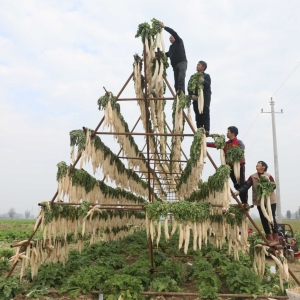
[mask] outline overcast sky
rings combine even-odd
[[[300,6],[298,0],[248,1],[146,1],[129,0],[123,1],[0,1],[0,113],[1,167],[0,214],[5,213],[13,206],[19,214],[30,208],[35,215],[38,208],[37,203],[52,198],[57,188],[56,175],[56,164],[63,160],[70,164],[69,131],[86,126],[94,129],[104,114],[97,109],[97,99],[104,94],[103,85],[116,95],[132,72],[133,54],[142,52],[141,40],[134,38],[138,24],[156,18],[177,31],[184,41],[188,61],[187,80],[192,75],[199,60],[205,60],[208,65],[207,71],[212,79],[211,132],[225,134],[228,126],[234,125],[239,128],[239,138],[246,144],[246,177],[254,173],[257,160],[263,160],[269,164],[269,172],[274,176],[271,114],[260,114],[261,108],[270,112],[270,96],[274,98],[276,111],[283,109],[284,113],[276,116],[282,210],[283,215],[289,210],[296,211],[300,205],[299,186],[300,146],[300,103],[300,31]],[[121,112],[132,127],[140,114],[135,102],[121,103]],[[208,160],[203,176],[204,181],[214,171]],[[124,97],[134,96],[133,84],[131,82],[123,93]],[[112,139],[106,138],[108,146],[116,152],[119,148]],[[214,148],[208,151],[219,165],[219,154]],[[171,124],[171,102],[166,107],[167,121]],[[173,72],[171,66],[168,70],[168,79],[173,87]],[[184,140],[185,151],[189,153],[190,137]],[[165,44],[169,45],[168,34],[164,32]]]

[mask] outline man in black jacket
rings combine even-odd
[[[185,50],[183,41],[179,36],[174,30],[170,28],[165,26],[161,21],[159,25],[172,35],[170,37],[169,39],[171,43],[171,45],[168,52],[166,52],[166,56],[170,58],[174,73],[175,88],[176,92],[180,89],[184,92],[185,92],[185,79],[187,67],[187,62]]]
[[[203,73],[203,79],[201,76],[200,78],[203,82],[203,90],[204,102],[203,113],[201,114],[199,113],[198,106],[198,102],[197,100],[199,95],[198,95],[197,91],[188,91],[190,96],[193,101],[193,108],[195,113],[196,119],[197,128],[204,127],[205,130],[207,135],[209,135],[210,127],[210,112],[211,90],[211,80],[210,75],[205,73],[204,71],[205,71],[207,67],[207,63],[203,61],[199,61],[196,68],[197,72]]]

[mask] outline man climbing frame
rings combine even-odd
[[[207,63],[203,61],[199,61],[196,67],[197,72],[199,73],[203,73],[203,75],[198,79],[202,82],[203,86],[203,98],[204,96],[203,112],[199,114],[198,101],[197,102],[198,98],[200,95],[198,95],[198,91],[197,89],[193,91],[189,89],[188,90],[189,96],[190,94],[192,101],[193,99],[193,107],[195,114],[196,123],[198,128],[204,127],[207,136],[208,134],[209,136],[210,126],[210,113],[211,91],[211,79],[209,74],[205,73],[205,71],[207,68]],[[191,80],[194,75],[192,75],[189,82],[189,84]]]
[[[174,73],[174,80],[175,84],[174,85],[176,92],[180,89],[185,93],[185,81],[187,66],[187,60],[183,41],[179,36],[174,30],[170,28],[165,26],[163,22],[159,22],[159,25],[172,35],[170,37],[169,39],[171,43],[170,47],[168,52],[166,52],[166,56],[170,58]]]
[[[241,140],[237,139],[238,132],[238,128],[234,126],[229,126],[227,132],[227,138],[229,139],[226,143],[223,149],[226,157],[227,150],[231,148],[231,147],[238,146],[240,149],[245,150],[245,146],[243,142]],[[240,178],[239,183],[238,183],[234,173],[233,166],[234,165],[228,164],[231,168],[230,176],[236,190],[237,190],[242,186],[244,185],[245,181],[245,157],[243,157],[243,158],[240,162]],[[248,195],[247,190],[244,190],[240,192],[240,198],[242,203],[247,204],[248,202]],[[216,148],[216,146],[214,142],[207,142],[207,147]]]
[[[274,190],[271,192],[270,197],[271,207],[273,219],[273,224],[270,224],[264,215],[261,208],[260,204],[260,200],[257,199],[257,185],[259,181],[261,176],[265,176],[269,181],[274,182],[274,178],[268,173],[266,173],[268,166],[264,161],[259,161],[256,166],[257,173],[252,174],[244,184],[244,185],[239,188],[235,193],[235,195],[240,195],[248,191],[248,190],[252,185],[252,193],[253,205],[256,205],[259,212],[260,217],[263,228],[266,234],[266,238],[269,246],[273,246],[277,245],[279,241],[278,238],[278,226],[275,217],[277,199]],[[272,229],[273,235],[270,229],[270,225]]]

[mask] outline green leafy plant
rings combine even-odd
[[[208,271],[207,270],[199,272],[197,277],[198,279],[197,284],[197,288],[199,292],[202,299],[208,299],[206,298],[213,299],[218,299],[218,293],[222,285],[220,280],[214,271]]]
[[[224,187],[224,182],[229,178],[230,172],[230,167],[226,165],[223,165],[218,168],[217,168],[215,173],[211,176],[209,176],[208,181],[208,187],[211,192],[216,191],[222,191]]]
[[[227,266],[230,262],[228,258],[225,254],[221,254],[221,253],[216,251],[212,251],[210,254],[210,256],[209,260],[212,267],[217,268],[221,268],[227,267]]]
[[[276,187],[276,183],[275,182],[271,182],[268,178],[264,176],[260,176],[259,183],[258,181],[257,188],[257,199],[259,200],[263,197],[261,196],[269,197],[272,192],[273,192]]]
[[[123,255],[113,254],[109,254],[111,255],[104,257],[106,256],[99,257],[97,261],[97,265],[108,267],[111,267],[115,269],[122,269],[125,265],[125,259]]]
[[[88,294],[89,291],[94,290],[102,290],[104,286],[104,282],[113,275],[113,269],[108,267],[98,266],[91,266],[93,267],[88,267],[81,269],[73,275],[72,275],[67,279],[66,283],[62,285],[61,292],[68,292],[71,297],[77,298],[79,294]]]
[[[0,276],[2,276],[2,274],[10,269],[9,263],[7,258],[2,258],[4,259],[0,259]]]
[[[47,288],[59,286],[63,284],[65,282],[66,278],[66,271],[65,267],[60,264],[56,264],[53,263],[49,264],[45,264],[40,266],[38,274],[35,276],[32,282],[32,286],[35,288],[38,287],[39,289],[43,288]]]
[[[20,285],[20,281],[18,277],[19,276],[13,275],[9,278],[5,278],[0,280],[0,299],[3,300],[9,300],[13,298],[19,294],[23,289],[23,287],[21,283]]]
[[[245,266],[238,263],[231,263],[222,271],[221,276],[225,277],[225,281],[228,288],[230,292],[237,294],[257,294],[260,286],[260,277],[254,273],[254,271]]]
[[[138,259],[131,265],[127,265],[122,269],[120,270],[120,274],[127,275],[135,276],[135,277],[139,278],[139,279],[143,285],[143,286],[148,287],[151,281],[151,275],[150,271],[151,265],[149,258],[144,258],[142,257]]]
[[[233,164],[235,162],[240,162],[244,157],[244,150],[237,146],[234,146],[226,150],[226,163],[229,164]]]
[[[191,77],[188,83],[188,91],[194,94],[195,95],[199,95],[199,89],[203,89],[203,82],[199,79],[204,77],[203,73],[199,72],[198,72],[191,76]]]
[[[0,258],[10,258],[14,255],[14,251],[12,249],[8,248],[4,248],[0,250]]]
[[[213,271],[214,269],[211,264],[207,261],[207,259],[201,257],[201,256],[196,258],[194,263],[190,269],[189,272],[189,277],[190,279],[194,279],[198,278],[203,271]]]
[[[223,149],[226,143],[225,141],[225,137],[222,133],[222,135],[218,134],[211,134],[211,137],[214,139],[216,148],[219,149]]]
[[[192,172],[192,167],[196,166],[197,162],[199,159],[201,151],[201,144],[203,136],[203,133],[201,129],[197,129],[199,130],[195,133],[193,141],[190,150],[190,158],[187,162],[186,166],[182,175],[180,178],[178,183],[176,187],[177,189],[178,190],[182,184],[187,182],[188,179]]]
[[[108,295],[107,299],[109,300],[113,300],[117,299],[119,295],[122,295],[125,300],[134,299],[139,300],[144,298],[140,295],[141,290],[142,292],[143,290],[142,281],[137,277],[125,274],[116,274],[113,276],[109,278],[111,279],[106,280],[104,284],[104,293]]]
[[[157,268],[159,272],[158,271],[158,276],[162,278],[164,278],[167,276],[168,276],[172,279],[174,279],[177,283],[179,285],[185,282],[185,277],[186,271],[181,263],[175,261],[175,260],[168,259],[162,263],[162,265]]]
[[[157,278],[152,281],[150,287],[151,290],[159,292],[180,292],[181,290],[178,286],[176,280],[173,279],[169,276],[167,276],[163,278]]]
[[[152,34],[151,26],[146,22],[139,24],[138,27],[137,34],[136,32],[135,38],[141,37],[143,43],[145,43],[145,39],[150,37]]]
[[[158,267],[162,265],[167,259],[166,255],[162,252],[156,250],[156,252],[155,250],[153,254],[154,256],[154,262],[156,267]]]

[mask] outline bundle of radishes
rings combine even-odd
[[[195,135],[193,143],[191,149],[191,157],[188,162],[185,168],[177,186],[177,197],[182,200],[186,197],[188,197],[192,192],[198,188],[199,180],[200,182],[202,172],[204,165],[204,159],[207,153],[206,148],[206,137],[200,128]]]
[[[275,190],[276,186],[276,184],[275,183],[270,181],[268,177],[265,175],[261,175],[259,181],[257,185],[257,200],[260,201],[260,206],[263,214],[270,224],[274,223],[272,211],[271,206],[271,201],[270,197],[271,193]]]
[[[244,150],[242,150],[239,146],[235,145],[226,150],[226,163],[228,164],[232,164],[234,173],[237,183],[240,183],[240,161],[242,161],[244,157]]]
[[[197,99],[199,115],[203,113],[204,102],[203,87],[203,73],[199,72],[198,72],[191,76],[191,77],[188,84],[188,91],[192,92],[195,96],[196,94],[198,95]]]
[[[177,95],[173,105],[175,111],[173,111],[174,117],[174,126],[173,133],[178,134],[182,134],[183,132],[183,109],[180,105],[179,100],[179,96]],[[174,136],[172,139],[172,150],[173,154],[172,156],[172,160],[180,160],[181,158],[181,145],[182,137],[180,136]],[[180,173],[180,162],[175,161],[171,161],[172,165],[172,171],[176,173]]]
[[[211,134],[211,136],[214,140],[216,147],[216,148],[220,150],[220,157],[221,165],[225,165],[226,163],[225,155],[224,150],[225,144],[226,144],[225,140],[225,136],[224,135],[216,134]]]

